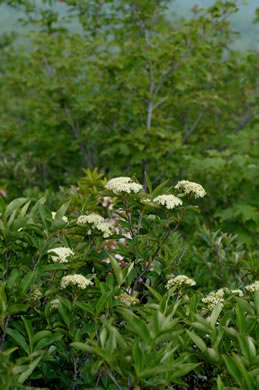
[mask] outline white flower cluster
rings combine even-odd
[[[107,238],[113,234],[112,230],[113,226],[111,223],[105,221],[105,219],[101,216],[97,214],[93,213],[92,214],[79,216],[77,220],[77,224],[83,226],[88,224],[92,226],[91,227],[95,228],[101,232],[102,232],[104,238]],[[91,230],[89,230],[87,234],[91,234]]]
[[[73,274],[75,275],[70,275],[64,276],[61,280],[61,288],[65,288],[69,285],[77,285],[80,289],[84,289],[88,286],[93,284],[90,280],[84,277],[83,275],[79,274]]]
[[[233,289],[235,290],[231,290],[232,295],[233,294],[236,294],[241,297],[242,296],[244,295],[242,290],[238,289]]]
[[[246,285],[246,289],[250,292],[259,292],[259,281],[255,281],[254,283],[247,286]]]
[[[50,307],[52,310],[58,308],[60,302],[59,299],[53,299],[50,303]]]
[[[117,298],[124,302],[126,304],[130,306],[137,304],[139,301],[138,299],[131,296],[126,293],[123,293],[119,296],[115,298]]]
[[[153,199],[153,202],[164,206],[168,209],[172,209],[178,206],[181,206],[183,202],[182,201],[182,200],[172,194],[168,195],[164,194],[166,195],[161,195]]]
[[[202,299],[202,302],[206,304],[208,304],[208,309],[212,311],[216,305],[220,302],[222,304],[224,301],[223,296],[224,298],[224,291],[223,289],[219,289],[219,290],[215,292],[211,292],[208,296]]]
[[[55,248],[48,250],[48,253],[52,253],[52,252],[56,254],[56,256],[52,255],[51,257],[54,263],[68,263],[68,259],[67,258],[74,255],[74,253],[70,248],[62,247],[58,247],[60,248]]]
[[[133,192],[133,193],[137,193],[143,189],[143,186],[139,184],[134,182],[130,177],[118,177],[110,180],[108,182],[105,186],[106,189],[111,191],[116,195],[122,192],[128,193],[129,194]]]
[[[174,286],[180,287],[185,286],[192,286],[196,285],[196,282],[192,279],[188,277],[185,275],[179,275],[169,280],[166,286],[167,289],[171,288]]]
[[[194,194],[194,197],[197,198],[201,198],[205,196],[206,194],[205,190],[204,189],[201,185],[194,182],[190,182],[187,180],[182,180],[181,182],[180,180],[174,188],[180,190],[178,189],[182,189],[184,192],[184,194],[190,194],[190,193]]]
[[[68,222],[68,218],[65,216],[64,215],[61,219],[66,223]],[[51,212],[52,216],[52,219],[55,220],[56,216],[56,212],[52,211],[54,212]]]
[[[149,198],[143,198],[142,200],[141,198],[141,203],[146,205],[150,205],[151,202],[152,204],[152,200]]]

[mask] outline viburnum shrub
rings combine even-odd
[[[46,198],[33,202],[27,198],[19,198],[6,205],[0,196],[1,217],[0,222],[0,384],[1,389],[156,389],[193,389],[197,388],[218,389],[257,389],[259,384],[258,326],[259,304],[259,282],[254,280],[244,289],[238,281],[235,290],[224,286],[204,296],[199,289],[199,281],[181,273],[181,261],[185,254],[185,249],[176,257],[174,236],[185,222],[186,215],[197,206],[206,193],[200,184],[182,180],[172,187],[165,182],[154,189],[146,175],[147,191],[132,177],[118,177],[89,188],[85,201],[78,208],[66,202],[57,210],[50,210],[45,206]]]

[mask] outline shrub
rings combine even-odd
[[[121,177],[108,181],[97,174],[98,186],[84,186],[87,194],[76,202],[74,198],[65,202],[57,211],[46,208],[46,197],[35,202],[27,198],[19,198],[6,205],[0,197],[1,218],[0,223],[0,324],[1,328],[0,345],[1,350],[0,383],[2,389],[36,388],[47,389],[139,389],[194,388],[198,386],[217,389],[256,389],[259,383],[257,346],[258,346],[257,316],[259,312],[258,281],[245,289],[238,282],[228,290],[225,285],[205,296],[200,292],[201,282],[181,273],[181,261],[186,251],[177,249],[177,231],[185,221],[184,216],[197,209],[198,197],[204,197],[206,193],[200,185],[186,181],[174,187],[168,187],[166,182],[153,189],[147,176],[148,192],[133,178]]]

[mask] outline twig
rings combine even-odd
[[[206,113],[207,108],[200,112],[200,113],[196,119],[192,127],[188,130],[187,131],[182,140],[182,144],[186,143],[185,142],[194,131],[196,129],[204,115],[205,111]]]
[[[136,278],[134,282],[133,286],[131,290],[131,296],[132,296],[136,288],[137,284],[143,275],[149,270],[152,265],[153,262],[159,253],[163,246],[163,245],[170,235],[176,231],[179,226],[179,222],[178,222],[174,229],[168,231],[160,244],[154,253],[152,257],[150,262],[146,264],[143,270]]]
[[[116,380],[112,374],[109,368],[107,371],[107,372],[109,376],[114,383],[117,387],[119,390],[122,390],[122,388]]]
[[[172,264],[172,269],[176,268],[180,263],[186,251],[186,249],[185,247],[182,253],[176,262],[174,262],[173,266]]]
[[[4,328],[3,333],[1,338],[0,349],[1,350],[2,350],[6,335],[6,333],[8,325],[10,318],[10,314],[6,319]]]

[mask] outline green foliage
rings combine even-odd
[[[255,51],[241,54],[228,49],[234,38],[227,21],[237,10],[238,2],[217,2],[207,9],[197,9],[189,20],[177,19],[172,21],[167,18],[169,2],[144,1],[139,2],[113,1],[64,1],[63,6],[57,1],[33,2],[19,0],[3,2],[24,12],[24,22],[27,27],[26,39],[30,40],[30,50],[11,44],[12,40],[5,39],[1,48],[1,144],[1,184],[8,192],[10,198],[19,197],[29,185],[44,190],[75,183],[75,177],[79,178],[82,168],[98,169],[113,176],[126,172],[131,175],[137,174],[145,183],[145,172],[149,173],[152,184],[157,185],[161,179],[188,177],[206,184],[211,196],[207,209],[207,224],[214,230],[216,221],[225,232],[237,233],[250,248],[256,243],[255,230],[258,219],[256,196],[258,189],[257,157],[258,99],[257,55]],[[80,34],[68,28],[68,21],[79,20]],[[66,3],[68,10],[67,15],[62,10]]]
[[[258,385],[258,344],[257,317],[259,313],[259,294],[256,285],[244,288],[239,279],[219,285],[218,279],[211,278],[210,285],[213,289],[224,288],[214,294],[225,299],[214,300],[211,307],[201,293],[204,286],[201,278],[194,281],[181,274],[181,260],[185,253],[179,253],[177,258],[170,256],[170,249],[175,243],[176,230],[185,225],[185,216],[192,212],[192,200],[196,195],[197,185],[193,184],[193,192],[176,191],[165,182],[153,189],[148,175],[149,193],[128,178],[124,188],[122,177],[113,185],[97,172],[86,171],[86,176],[80,184],[85,199],[79,197],[76,203],[74,192],[70,202],[66,201],[55,213],[46,207],[46,197],[37,201],[27,198],[18,198],[7,204],[1,200],[0,239],[0,312],[1,388],[8,389],[30,388],[113,389],[161,388],[188,386],[202,382],[204,376],[212,388],[244,388],[255,389]],[[207,231],[206,242],[219,246],[219,254],[224,262],[225,246],[234,246],[235,238],[218,232],[210,236]],[[179,196],[177,206],[159,204],[157,198],[161,195],[166,198],[170,193]],[[248,268],[244,275],[248,284],[254,280],[253,272]],[[229,260],[230,265],[238,257],[231,248],[234,259]],[[243,287],[236,292],[235,287]]]

